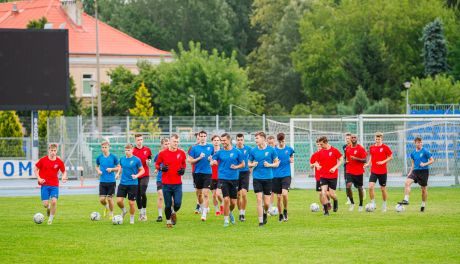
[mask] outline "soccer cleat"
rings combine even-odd
[[[224,213],[224,208],[222,204],[220,207],[220,214],[223,215]]]
[[[327,204],[328,210],[331,210],[332,208],[331,204],[329,201]]]
[[[245,216],[246,215],[240,215],[240,220],[241,222],[245,222],[246,221]]]
[[[224,221],[224,225],[222,226],[227,227],[229,226],[229,222]]]
[[[288,220],[288,213],[286,209],[283,210],[284,221],[287,222]]]
[[[176,213],[172,213],[171,215],[171,219],[172,225],[176,225],[177,220],[177,216]]]
[[[47,215],[49,218],[50,214],[50,208],[48,206],[47,211]]]
[[[324,216],[329,216],[329,212],[327,211],[328,212],[324,212]]]
[[[284,217],[283,214],[279,214],[279,222],[280,222],[284,221]]]
[[[110,211],[108,215],[108,218],[111,219],[113,218],[113,211]]]
[[[205,222],[206,220],[206,215],[204,214],[202,214],[201,219],[201,221]]]
[[[267,213],[263,213],[263,223],[264,225],[267,224]]]
[[[403,205],[409,205],[409,201],[405,200],[401,200],[403,201],[398,202],[398,204]]]
[[[229,215],[230,221],[232,224],[235,224],[235,218],[232,212],[231,211]]]
[[[130,224],[134,224],[134,219],[130,219]]]
[[[258,223],[260,224],[257,226],[262,227],[264,226],[264,223]]]
[[[353,211],[354,209],[354,204],[351,204],[349,208],[349,211]]]
[[[387,209],[386,205],[382,205],[382,209],[381,210],[382,212],[386,212],[387,210]],[[374,206],[374,208],[375,208],[375,207]]]
[[[122,210],[122,215],[123,219],[128,212],[127,210],[125,211]]]
[[[199,204],[197,204],[195,209],[194,214],[199,214],[200,213],[200,209],[201,209]]]
[[[425,208],[423,205],[420,209],[420,212],[424,212]]]
[[[53,220],[52,222],[52,220],[48,220],[47,224],[50,225],[52,225]]]
[[[348,198],[347,197],[347,202],[344,204],[348,205],[352,204],[351,203],[350,199]]]
[[[173,225],[171,224],[166,224],[166,228],[173,228]]]
[[[103,213],[103,217],[106,217],[108,213],[108,209],[106,208],[104,208]]]
[[[338,211],[338,201],[336,200],[335,199],[333,207],[333,211],[336,212]]]
[[[359,206],[358,208],[358,212],[362,212],[363,210],[363,206]]]
[[[156,222],[162,222],[163,220],[162,216],[158,216],[158,219],[157,217]]]
[[[221,214],[221,212],[220,211],[216,211],[215,214],[215,216],[220,216]]]

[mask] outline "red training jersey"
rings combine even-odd
[[[346,168],[346,172],[353,175],[362,175],[364,174],[364,170],[363,166],[364,164],[365,163],[354,160],[352,160],[351,156],[358,157],[356,158],[364,159],[367,157],[367,153],[365,149],[359,144],[357,144],[356,147],[352,147],[352,145],[348,145],[345,150],[345,152],[347,163]]]
[[[387,164],[379,165],[377,163],[378,161],[382,161],[386,159],[393,154],[391,150],[387,145],[383,144],[379,146],[374,145],[370,146],[370,148],[369,152],[371,156],[371,163],[372,161],[371,168],[371,173],[378,174],[386,174],[387,172]]]
[[[312,164],[318,161],[319,156],[319,152],[321,151],[319,151],[315,152],[311,157],[310,160],[310,164]],[[315,167],[314,166],[315,170],[315,180],[318,181],[320,180],[320,171]]]
[[[218,167],[219,163],[218,163],[215,165],[211,166],[212,170],[212,179],[214,180],[218,180]]]
[[[141,148],[134,147],[133,151],[133,155],[137,157],[141,160],[142,165],[145,171],[143,175],[139,176],[139,178],[147,177],[150,175],[149,172],[149,167],[147,164],[147,160],[152,159],[152,153],[149,147],[144,146]]]
[[[338,176],[338,168],[332,173],[331,174],[329,170],[333,167],[336,166],[338,162],[337,160],[341,158],[342,156],[341,152],[334,147],[330,146],[330,148],[328,149],[322,149],[319,151],[318,158],[318,163],[319,163],[321,167],[320,172],[320,177],[323,178],[332,179],[336,179]]]
[[[48,156],[43,156],[35,165],[39,170],[39,174],[40,178],[44,179],[46,181],[41,185],[48,186],[59,186],[58,171],[61,171],[61,173],[65,173],[65,167],[64,163],[61,159],[56,157],[56,159],[54,160],[50,160]]]
[[[182,168],[186,169],[186,156],[184,151],[178,148],[176,151],[172,151],[169,149],[161,151],[158,155],[157,160],[155,164],[157,170],[160,170],[160,164],[163,164],[163,166],[168,165],[169,170],[166,172],[162,172],[162,184],[182,184],[182,177],[178,174],[178,170]]]

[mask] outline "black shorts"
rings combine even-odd
[[[195,173],[194,181],[194,185],[196,189],[202,189],[207,188],[205,189],[210,189],[211,186],[212,174]]]
[[[246,171],[244,172],[239,172],[239,173],[238,191],[245,189],[247,192],[249,189],[249,179],[250,171]]]
[[[376,183],[378,179],[378,181],[380,186],[386,186],[387,178],[387,174],[379,174],[371,173],[369,180],[369,182],[373,182]]]
[[[218,187],[218,180],[216,179],[212,179],[211,182],[210,190],[216,190]]]
[[[346,176],[346,183],[353,183],[353,184],[355,188],[362,187],[363,185],[363,175],[355,175],[347,173]]]
[[[144,186],[148,186],[149,182],[149,178],[151,177],[145,176],[141,178],[138,178],[138,185]]]
[[[116,182],[100,182],[99,189],[99,195],[102,196],[107,196],[112,197],[115,193]]]
[[[316,181],[316,190],[317,192],[321,192],[321,186],[320,181]]]
[[[256,193],[263,192],[264,195],[271,195],[272,187],[272,180],[270,179],[263,180],[261,179],[253,179],[253,184],[254,192]]]
[[[413,170],[411,174],[407,177],[410,179],[414,180],[414,183],[418,183],[419,185],[423,187],[427,186],[428,182],[429,174],[429,170],[425,169],[426,170]]]
[[[162,190],[163,186],[161,181],[157,181],[156,183],[157,189],[157,191]]]
[[[230,197],[230,199],[237,199],[238,185],[238,180],[218,180],[218,188],[222,190],[222,196],[225,197]]]
[[[282,189],[288,190],[290,189],[291,181],[291,176],[285,176],[287,177],[279,178],[273,178],[272,183],[272,191],[277,194],[281,194],[282,193]]]
[[[138,185],[124,185],[120,184],[118,187],[117,192],[117,197],[121,197],[126,198],[127,195],[129,201],[135,201],[138,191]]]
[[[327,185],[328,187],[328,189],[336,190],[337,184],[337,178],[333,179],[325,178],[320,178],[320,185],[322,186]]]

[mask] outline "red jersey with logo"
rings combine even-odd
[[[320,172],[320,178],[334,179],[338,178],[338,168],[332,173],[331,174],[329,170],[333,167],[337,165],[338,161],[342,156],[341,152],[334,147],[331,146],[329,149],[321,149],[319,152],[318,157],[318,163],[319,163],[321,167]]]
[[[169,170],[166,172],[162,172],[162,184],[182,184],[182,177],[178,174],[178,170],[182,168],[186,169],[186,155],[184,151],[178,148],[176,151],[171,151],[169,148],[160,152],[156,161],[155,165],[157,170],[160,170],[160,164],[163,164],[163,166],[168,165]]]
[[[347,163],[346,168],[346,172],[353,175],[363,175],[364,173],[364,167],[363,169],[364,164],[363,162],[355,161],[357,160],[352,160],[351,156],[353,156],[357,158],[364,159],[367,157],[367,153],[363,147],[359,144],[357,144],[356,147],[352,147],[352,145],[348,145],[345,150],[345,152]]]
[[[311,157],[310,160],[310,164],[313,164],[318,161],[319,155],[319,151],[315,152]],[[320,171],[315,167],[314,166],[315,170],[315,180],[318,181],[320,180]]]
[[[387,145],[383,144],[379,146],[374,145],[370,146],[370,148],[369,152],[371,156],[371,163],[372,161],[371,169],[371,173],[378,174],[386,174],[387,172],[387,164],[379,165],[377,163],[378,161],[382,161],[386,159],[393,154],[391,150]]]
[[[152,159],[152,154],[150,148],[144,146],[141,148],[134,147],[133,151],[133,155],[137,157],[141,160],[142,165],[145,171],[143,175],[139,176],[138,178],[148,177],[150,175],[149,172],[149,167],[147,164],[147,160]]]
[[[212,171],[212,179],[214,180],[218,180],[218,165],[219,165],[217,161],[217,164],[212,166],[211,165]]]
[[[65,173],[65,167],[64,163],[61,159],[56,157],[56,159],[54,160],[50,160],[48,156],[44,156],[37,162],[35,166],[39,169],[39,174],[40,178],[44,179],[46,181],[41,185],[48,186],[59,186],[58,171],[61,171],[61,173]]]

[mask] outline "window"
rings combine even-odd
[[[92,95],[92,87],[94,80],[93,82],[92,74],[83,74],[83,79],[82,86],[83,90],[82,92],[82,96],[86,96],[91,97]]]

